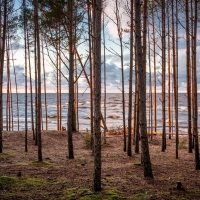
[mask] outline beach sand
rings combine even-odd
[[[47,131],[42,131],[42,146],[43,158],[44,164],[37,163],[37,147],[34,143],[31,131],[28,132],[28,153],[24,151],[24,131],[14,132],[3,132],[3,149],[4,153],[0,155],[0,199],[91,199],[95,199],[92,192],[93,178],[93,157],[90,150],[86,148],[85,141],[87,141],[86,133],[73,133],[74,153],[75,159],[68,160],[67,135],[66,131],[61,132],[51,130]],[[118,195],[119,199],[122,197],[133,199],[179,199],[183,198],[190,199],[200,199],[200,171],[195,171],[194,154],[188,153],[187,146],[187,136],[180,136],[179,159],[175,159],[175,135],[170,141],[167,137],[167,148],[166,152],[161,152],[161,135],[153,135],[153,141],[149,140],[150,150],[154,179],[145,179],[143,176],[143,167],[140,163],[140,154],[135,154],[133,145],[133,156],[129,158],[123,150],[123,135],[107,135],[106,139],[107,143],[102,145],[102,194],[96,199],[108,199],[113,195]],[[8,186],[3,185],[1,177],[15,177],[17,181],[23,182],[25,177],[29,180],[40,180],[45,181],[39,186],[32,184],[25,186],[12,185]],[[182,190],[177,190],[177,181],[181,181],[183,187]]]

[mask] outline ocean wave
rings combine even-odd
[[[114,115],[110,115],[106,118],[115,119],[119,119],[120,117],[121,116]]]
[[[91,119],[91,117],[90,116],[87,116],[83,117],[83,119]]]
[[[180,106],[179,105],[178,110],[184,112],[182,111],[187,111],[187,107],[185,106]]]
[[[49,115],[46,117],[51,118],[57,118],[57,115]]]

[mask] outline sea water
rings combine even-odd
[[[17,131],[19,125],[19,130],[25,130],[25,94],[20,93],[18,94],[13,94],[8,98],[7,94],[3,94],[3,105],[4,103],[3,112],[3,124],[4,130],[7,130],[8,122],[9,121],[12,130]],[[122,114],[122,93],[110,93],[106,95],[106,104],[104,105],[104,95],[102,93],[101,104],[102,114],[104,117],[104,106],[106,107],[106,124],[108,129],[116,129],[122,127],[123,123]],[[77,107],[78,115],[78,124],[79,130],[90,130],[90,93],[80,93],[78,96],[78,109]],[[57,130],[57,110],[56,93],[47,93],[46,96],[47,122],[48,130]],[[187,132],[188,115],[187,108],[187,95],[183,93],[179,93],[178,98],[178,121],[179,129],[180,133],[186,134]],[[157,131],[162,131],[162,95],[157,93],[156,102],[156,119]],[[62,126],[67,127],[68,100],[68,94],[63,93],[61,96],[61,103],[62,113],[61,111],[62,119]],[[27,104],[27,115],[28,129],[31,130],[31,96],[28,92],[27,99],[28,99]],[[42,104],[42,126],[45,131],[46,128],[46,122],[45,97],[43,93],[41,98]],[[152,110],[152,123],[154,127],[154,107],[151,108],[150,103],[150,97],[147,93],[147,126],[150,126],[149,121],[149,109]],[[128,94],[125,94],[125,107],[126,127],[128,124]],[[171,94],[171,112],[173,124],[171,125],[175,126],[175,122],[173,94]],[[198,94],[198,128],[200,125],[200,94]],[[166,127],[169,121],[168,116],[168,95],[166,95]],[[6,111],[7,103],[7,99],[10,101],[11,109]],[[35,98],[35,94],[33,94],[33,109],[35,110]],[[152,101],[154,101],[154,95],[152,93]],[[155,104],[152,102],[152,107]],[[133,100],[133,106],[134,104],[134,98]],[[16,105],[18,100],[18,106]],[[166,131],[168,131],[168,127],[167,127]],[[34,112],[35,117],[35,111]]]

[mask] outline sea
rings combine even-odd
[[[3,94],[3,130],[9,130],[16,131],[25,129],[25,94],[21,93],[16,94],[14,93],[8,98],[7,94]],[[107,93],[106,96],[106,102],[104,99],[104,95],[102,94],[101,102],[102,115],[107,117],[105,119],[108,130],[114,130],[119,129],[123,127],[122,112],[122,93]],[[57,110],[56,93],[46,93],[46,99],[47,119],[46,121],[45,99],[45,95],[42,93],[42,129],[46,131],[46,126],[48,130],[57,130]],[[90,130],[90,93],[78,93],[77,114],[78,112],[77,119],[78,119],[77,128],[78,130],[83,131]],[[179,133],[183,134],[187,134],[188,113],[187,112],[187,95],[184,93],[179,93],[178,98],[178,117]],[[64,93],[61,96],[61,117],[61,123],[63,127],[67,127],[68,101],[68,94]],[[159,93],[157,93],[156,104],[156,110],[157,122],[156,120],[157,131],[162,131],[162,95]],[[147,114],[146,112],[147,120],[147,126],[149,127],[155,123],[148,119],[154,119],[154,96],[152,96],[152,108],[151,106],[150,99],[151,99],[149,94],[147,94]],[[27,97],[28,100],[27,105],[27,115],[28,129],[31,130],[31,96],[28,92]],[[128,94],[125,94],[125,105],[126,127],[128,124]],[[173,96],[171,93],[171,105],[172,125],[175,126],[174,109],[174,105]],[[198,127],[200,127],[200,93],[198,93]],[[166,126],[168,126],[169,119],[168,118],[168,95],[166,95]],[[35,110],[35,94],[33,94],[33,107]],[[10,109],[8,109],[7,102],[10,102]],[[103,113],[106,107],[106,115]],[[168,127],[166,127],[166,132],[168,131]],[[134,98],[133,100],[133,106],[134,104]],[[106,103],[105,105],[104,100]]]

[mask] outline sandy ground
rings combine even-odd
[[[23,188],[18,186],[10,188],[3,185],[0,178],[0,199],[95,199],[92,195],[93,175],[93,157],[90,149],[87,148],[85,143],[86,133],[74,133],[73,138],[75,159],[68,159],[67,136],[67,132],[47,131],[42,131],[42,144],[43,158],[44,164],[37,164],[37,147],[34,143],[31,132],[28,133],[28,152],[24,152],[24,132],[3,132],[3,149],[4,153],[0,155],[0,176],[13,177],[20,179],[24,177],[32,179],[44,180],[46,183],[39,187],[32,186]],[[187,146],[187,138],[184,136],[180,136],[179,159],[175,159],[175,135],[171,140],[167,138],[167,150],[161,153],[161,135],[153,136],[153,140],[149,140],[150,150],[154,179],[145,179],[143,176],[143,167],[140,163],[140,154],[135,154],[133,145],[133,156],[129,158],[123,150],[123,135],[107,135],[106,139],[107,143],[102,145],[102,194],[111,189],[117,191],[121,197],[111,198],[111,196],[97,197],[96,199],[183,199],[200,199],[200,171],[195,170],[194,153],[188,153]],[[176,189],[178,180],[183,184],[181,190]],[[88,189],[89,193],[80,193],[80,188]],[[70,188],[74,195],[69,194]]]

